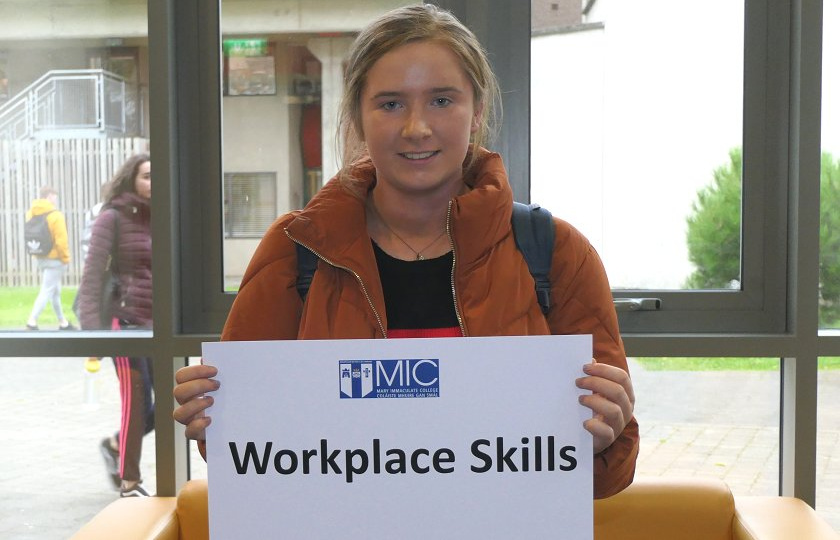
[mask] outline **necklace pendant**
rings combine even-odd
[[[418,253],[417,252],[416,260],[425,260],[425,259],[422,254]]]

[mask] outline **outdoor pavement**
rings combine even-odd
[[[101,439],[116,430],[119,413],[118,391],[112,362],[103,360],[100,372],[90,375],[84,369],[84,358],[0,358],[0,470],[0,539],[66,539],[119,495],[111,489],[98,448]],[[773,495],[777,493],[778,459],[779,375],[775,372],[648,372],[631,361],[642,440],[636,475],[711,476],[724,479],[736,495]],[[840,371],[820,372],[817,511],[840,532],[840,410],[832,396],[840,395]],[[147,489],[154,493],[154,433],[145,438],[142,468]],[[207,477],[203,461],[193,452],[193,477]]]

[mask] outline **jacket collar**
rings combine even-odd
[[[470,175],[463,179],[471,190],[454,198],[451,204],[450,226],[455,248],[456,260],[462,264],[471,265],[482,259],[487,251],[491,249],[509,234],[511,229],[510,222],[512,210],[513,195],[500,154],[479,149],[480,153]]]
[[[150,201],[133,192],[123,192],[112,199],[109,204],[103,207],[103,210],[106,206],[118,210],[127,215],[136,214],[146,219],[150,214]]]
[[[366,226],[365,201],[341,185],[337,178],[332,178],[288,225],[286,229],[289,235],[335,265],[349,268],[362,274],[376,273],[374,256]],[[450,201],[450,226],[459,264],[470,264],[482,258],[485,252],[503,239],[510,231],[510,220],[513,197],[501,156],[478,147],[478,154],[472,173],[463,179],[469,190]],[[369,158],[365,158],[353,165],[353,176],[359,180],[360,193],[366,193],[376,184],[375,169]],[[360,275],[367,283],[374,275]]]

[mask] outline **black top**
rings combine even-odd
[[[405,261],[389,256],[372,240],[385,300],[388,329],[425,329],[458,327],[459,323],[456,315],[452,290],[451,275],[453,260],[452,251],[438,258],[413,261]]]

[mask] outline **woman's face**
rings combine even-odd
[[[406,194],[421,194],[460,187],[462,168],[471,135],[478,128],[479,112],[474,104],[473,89],[457,56],[446,46],[430,40],[403,45],[383,55],[368,71],[360,105],[363,135],[377,172],[377,186],[397,190]]]
[[[135,192],[142,197],[149,199],[151,196],[151,179],[150,162],[146,161],[140,165],[134,182]]]

